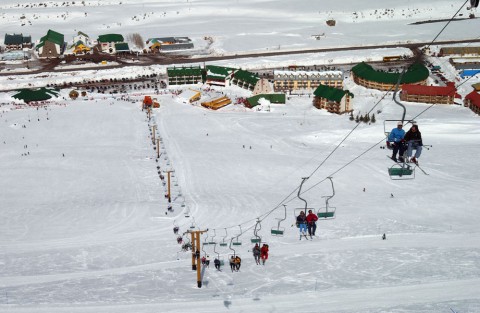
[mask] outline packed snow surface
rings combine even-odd
[[[344,86],[353,93],[355,114],[375,113],[377,123],[357,124],[345,115],[336,115],[314,108],[310,96],[289,97],[286,104],[263,103],[251,110],[235,103],[214,112],[186,101],[179,92],[188,89],[202,90],[202,101],[224,94],[234,101],[251,93],[236,87],[181,86],[155,95],[152,89],[121,95],[90,94],[70,101],[67,89],[45,106],[12,105],[12,92],[0,95],[0,312],[312,312],[417,312],[480,312],[480,205],[478,157],[480,150],[480,118],[467,107],[406,103],[406,120],[415,119],[429,148],[423,151],[414,180],[390,180],[387,169],[395,164],[385,156],[391,152],[383,149],[384,133],[394,127],[395,122],[383,122],[401,118],[402,112],[389,95],[355,85],[347,76]],[[5,0],[0,5],[0,23],[4,31],[43,36],[48,28],[64,30],[67,38],[79,30],[92,34],[138,32],[145,36],[191,36],[199,47],[207,46],[204,35],[214,38],[209,53],[232,53],[255,50],[341,46],[431,40],[445,24],[436,23],[408,25],[412,22],[451,17],[461,4],[448,1],[405,2],[341,1],[232,1],[109,1],[41,2]],[[232,253],[242,256],[240,272],[231,272],[227,263],[220,272],[211,267],[202,269],[203,287],[197,288],[196,274],[191,268],[191,252],[182,252],[172,226],[179,225],[181,234],[189,230],[207,230],[201,241],[216,241],[217,245],[205,245],[200,253],[214,259],[217,254],[226,261]],[[224,66],[259,68],[270,65],[341,63],[344,59],[381,58],[383,50],[365,53],[347,52],[218,62]],[[313,209],[321,209],[332,189],[327,177],[332,177],[336,195],[328,203],[336,209],[336,219],[319,221],[316,238],[299,240],[294,213],[306,204],[295,196],[303,176],[307,178],[302,195]],[[130,69],[94,71],[1,77],[2,90],[57,82],[125,75]],[[453,22],[441,39],[476,38],[478,19]],[[257,220],[257,235],[271,247],[266,265],[255,265],[251,250]],[[162,105],[149,116],[140,108],[144,94],[154,97]],[[448,79],[459,78],[446,59],[437,59]],[[166,176],[170,170],[173,213],[168,211]],[[133,68],[131,74],[165,72],[165,67]],[[460,87],[459,93],[466,96],[477,77]],[[220,247],[219,242],[242,241],[242,246]],[[270,236],[281,220],[284,236]],[[333,18],[338,22],[336,27],[326,27],[325,20]],[[325,32],[319,42],[309,36]]]

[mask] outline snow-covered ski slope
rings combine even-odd
[[[1,0],[0,5],[0,24],[3,32],[32,35],[32,40],[38,40],[52,29],[65,35],[65,41],[72,45],[74,37],[79,30],[96,40],[101,34],[120,33],[128,40],[130,34],[139,33],[144,40],[154,37],[187,36],[193,40],[196,54],[240,54],[244,52],[253,52],[353,46],[429,41],[435,37],[446,23],[410,25],[411,23],[441,19],[449,19],[465,1],[430,0],[419,2],[414,0],[394,1],[349,0],[345,1],[327,0],[318,1],[300,0],[293,1],[285,0],[266,1],[258,0],[238,0],[225,2],[220,0],[187,0],[183,1],[161,0],[84,0],[76,1],[52,0],[48,1],[28,0]],[[478,37],[479,19],[452,22],[438,40],[473,39]],[[466,5],[459,13],[458,18],[468,18],[470,13],[478,14],[478,9],[468,10]],[[326,21],[331,19],[337,21],[334,27],[327,26]],[[314,40],[316,35],[320,35],[320,40]]]
[[[336,194],[329,204],[337,208],[337,219],[318,222],[318,236],[311,241],[299,241],[293,211],[304,204],[293,196],[288,198],[285,237],[272,237],[269,233],[283,215],[283,209],[276,210],[263,220],[258,234],[270,245],[270,257],[265,266],[255,266],[250,243],[256,218],[273,209],[299,185],[302,177],[309,176],[356,124],[344,116],[331,115],[312,107],[308,98],[294,98],[285,105],[270,105],[270,112],[247,110],[232,105],[216,112],[183,103],[177,96],[160,95],[161,108],[156,110],[149,122],[138,101],[134,103],[110,98],[84,101],[57,100],[67,106],[54,105],[39,109],[3,110],[1,127],[1,264],[2,312],[182,312],[263,311],[286,312],[295,308],[303,312],[424,312],[445,311],[452,305],[466,312],[475,312],[480,306],[477,288],[480,284],[478,190],[479,118],[466,108],[457,106],[435,106],[417,118],[426,143],[434,146],[420,157],[420,163],[430,176],[417,172],[414,181],[392,181],[386,173],[391,162],[385,158],[385,152],[377,147],[343,169],[339,169],[383,138],[383,119],[396,118],[400,112],[392,101],[385,99],[378,123],[359,127],[305,184],[304,190],[317,185],[303,195],[312,207],[324,205],[322,196],[332,194],[328,181],[320,182],[333,173]],[[190,253],[181,252],[172,229],[175,221],[185,233],[193,223],[198,229],[215,229],[218,242],[228,233],[227,240],[239,233],[239,223],[246,232],[239,238],[244,244],[235,251],[244,258],[240,272],[205,270],[203,288],[197,289],[195,272],[191,270]],[[150,140],[149,123],[157,125],[157,135],[162,139],[160,163],[162,171],[173,169],[172,186],[174,213],[165,215],[167,204],[157,170],[156,153]],[[409,104],[407,117],[419,114],[427,105]],[[372,100],[356,96],[358,108],[370,109]],[[234,251],[217,246],[217,251],[225,258]],[[204,250],[213,259],[213,247],[207,245]],[[185,209],[190,211],[190,218],[184,218]],[[380,240],[384,232],[388,240]]]
[[[323,161],[356,125],[345,116],[337,116],[312,108],[310,97],[290,98],[285,105],[266,105],[259,111],[231,105],[215,112],[187,104],[171,93],[157,96],[162,108],[155,110],[150,122],[140,106],[142,95],[132,96],[133,102],[98,94],[88,94],[91,100],[55,100],[45,108],[25,107],[19,110],[10,104],[11,94],[0,94],[0,304],[0,312],[140,312],[370,312],[421,313],[458,311],[471,313],[480,311],[480,278],[479,187],[480,118],[464,106],[434,106],[416,118],[425,143],[433,146],[418,159],[429,177],[416,170],[415,180],[391,181],[386,172],[391,163],[376,143],[383,141],[383,120],[400,118],[401,111],[388,96],[378,104],[377,124],[361,124],[319,168]],[[212,54],[283,48],[305,48],[431,40],[445,24],[406,25],[414,21],[450,17],[461,4],[448,1],[398,2],[344,1],[293,2],[237,1],[222,6],[220,1],[121,1],[87,1],[61,6],[64,1],[49,1],[46,8],[24,8],[36,1],[6,1],[1,2],[0,22],[5,32],[22,32],[39,38],[50,28],[65,32],[66,40],[79,30],[92,34],[139,32],[144,36],[190,35],[198,47],[207,47]],[[220,273],[211,267],[204,272],[203,288],[198,289],[189,252],[181,252],[172,229],[175,222],[183,233],[192,227],[216,233],[216,242],[238,236],[242,224],[242,246],[234,248],[244,261],[239,273],[233,273],[225,266]],[[329,204],[338,210],[335,220],[318,222],[317,238],[299,241],[293,211],[304,204],[294,196],[302,178],[314,172],[303,188],[310,207],[320,208],[331,191],[327,176],[333,176],[336,194]],[[367,113],[384,94],[357,86],[348,79],[344,83],[352,93],[355,113]],[[250,242],[257,217],[262,218],[260,236],[270,247],[270,256],[265,266],[254,265]],[[477,38],[478,19],[451,23],[440,39]],[[0,82],[19,87],[42,80],[44,84],[63,79],[47,73],[43,77],[7,76]],[[168,206],[156,166],[172,172],[172,194],[174,213],[165,214]],[[278,63],[275,58],[239,61],[231,66],[257,68]],[[284,238],[268,235],[283,215],[283,199],[287,207]],[[151,142],[150,131],[154,123],[162,140],[159,160]],[[407,120],[418,115],[429,105],[409,103],[407,107]],[[346,58],[344,51],[340,60],[333,54],[314,56],[320,64],[337,63]],[[248,94],[234,87],[220,90],[233,97]],[[311,57],[287,57],[299,64],[313,64]],[[459,93],[466,96],[477,77],[462,86]],[[445,75],[452,80],[455,73],[442,58]],[[155,11],[143,22],[133,21],[133,16]],[[227,259],[232,249],[216,246],[222,258]],[[338,20],[334,29],[325,27],[327,17]],[[309,35],[326,32],[321,41],[312,40]],[[395,8],[395,13],[378,18],[386,8]],[[205,246],[205,252],[214,260],[213,246]],[[211,47],[201,38],[208,35],[215,39]],[[217,19],[206,19],[211,15],[225,21],[219,29]],[[67,80],[82,73],[65,74]],[[90,74],[101,78],[102,70]]]

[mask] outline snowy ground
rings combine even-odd
[[[466,108],[457,106],[436,106],[417,118],[426,143],[434,146],[421,157],[421,165],[430,175],[417,171],[415,181],[391,181],[386,172],[391,163],[385,156],[387,152],[376,147],[348,167],[341,167],[383,139],[383,119],[398,118],[400,112],[389,97],[377,106],[383,110],[376,124],[360,126],[304,185],[309,205],[317,208],[324,204],[321,196],[332,193],[326,177],[333,173],[336,195],[329,203],[337,208],[337,219],[319,222],[318,236],[312,241],[299,241],[296,228],[292,226],[294,208],[304,205],[294,196],[287,197],[325,158],[356,124],[344,116],[331,115],[313,108],[308,97],[293,98],[285,105],[270,105],[270,112],[251,110],[232,105],[215,112],[183,103],[180,98],[168,94],[159,96],[161,105],[149,123],[137,100],[133,103],[110,98],[85,101],[58,101],[46,108],[10,110],[10,106],[2,106],[0,165],[2,214],[0,232],[1,312],[187,312],[258,311],[287,312],[295,308],[302,312],[448,312],[450,306],[462,312],[477,312],[480,308],[480,257],[478,223],[480,197],[476,191],[479,181],[474,155],[480,153],[478,117]],[[185,232],[192,225],[215,232],[217,241],[237,235],[241,223],[243,245],[235,251],[243,257],[244,263],[239,273],[206,269],[203,288],[198,289],[188,253],[181,252],[171,229],[175,221]],[[256,217],[263,217],[259,234],[271,247],[270,259],[265,267],[255,265],[250,251]],[[166,215],[165,189],[155,169],[158,163],[162,171],[175,170],[172,182],[175,212]],[[271,237],[269,231],[283,215],[283,207],[264,217],[286,197],[287,211],[285,237]],[[379,98],[383,94],[356,87],[356,109],[365,112],[373,106],[370,93]],[[152,124],[158,125],[157,137],[162,139],[159,164],[149,136]],[[413,117],[425,109],[427,105],[409,104],[407,117]],[[227,258],[231,249],[216,247],[222,258]],[[241,95],[242,91],[232,86],[227,92]],[[213,258],[213,247],[207,245],[204,251]],[[380,240],[383,233],[387,235],[387,241]],[[188,210],[192,218],[183,217]]]
[[[392,164],[378,143],[383,142],[383,120],[400,118],[401,112],[389,95],[374,107],[384,94],[360,87],[347,79],[344,84],[354,95],[355,114],[381,110],[376,124],[361,124],[325,162],[326,158],[357,124],[347,118],[313,108],[309,97],[292,97],[283,105],[264,105],[260,111],[233,104],[214,112],[183,102],[182,98],[168,93],[156,96],[161,104],[149,121],[139,105],[143,94],[130,94],[130,101],[91,93],[88,99],[66,100],[69,89],[46,107],[14,106],[10,93],[0,93],[0,312],[293,312],[372,312],[418,313],[449,312],[473,313],[480,311],[479,171],[476,157],[480,152],[480,118],[465,107],[454,105],[429,107],[425,104],[407,104],[407,119],[416,117],[425,142],[433,147],[424,151],[419,163],[429,176],[417,170],[415,180],[392,181],[386,171]],[[102,33],[124,31],[160,36],[187,35],[200,43],[204,35],[215,35],[214,51],[221,53],[288,46],[305,47],[403,41],[431,40],[444,24],[406,25],[417,20],[451,17],[459,5],[446,1],[418,3],[410,1],[379,18],[379,5],[363,1],[277,2],[276,10],[266,1],[236,1],[219,8],[219,1],[156,2],[143,1],[99,1],[71,2],[49,1],[46,8],[31,7],[31,1],[1,1],[0,23],[5,31],[43,36],[48,28],[76,29],[97,34],[100,21]],[[175,222],[183,233],[191,228],[208,229],[209,239],[229,241],[243,230],[236,252],[244,261],[239,273],[205,269],[202,289],[197,288],[189,252],[181,252],[172,229]],[[331,191],[326,177],[333,176],[336,194],[329,204],[336,207],[337,219],[318,222],[317,238],[299,241],[297,229],[293,226],[295,208],[304,206],[294,195],[302,177],[311,176],[303,188],[310,207],[320,208]],[[2,90],[57,82],[163,72],[164,67],[154,67],[1,77]],[[249,68],[287,64],[323,64],[382,57],[384,50],[367,53],[348,53],[226,61],[222,65]],[[265,266],[254,265],[250,241],[257,218],[261,219],[260,237],[270,245],[270,257]],[[477,19],[452,23],[443,38],[476,38]],[[167,213],[166,189],[157,171],[159,165],[162,176],[172,169],[173,213]],[[282,203],[287,204],[287,218],[281,225],[286,229],[284,237],[272,237],[270,231],[284,215]],[[432,59],[452,81],[459,77],[445,59]],[[213,11],[219,20],[236,21],[219,28],[203,21]],[[215,88],[233,98],[247,96],[246,91],[233,87],[225,89]],[[162,156],[157,160],[150,133],[154,124]],[[474,78],[462,85],[459,92],[464,96],[479,78]],[[137,21],[130,18],[150,11],[165,12]],[[234,251],[217,245],[216,250],[224,260]],[[310,34],[326,31],[325,40],[313,41]],[[339,22],[335,28],[326,28],[325,19],[334,18]],[[212,261],[215,254],[212,246],[204,246]],[[383,12],[395,2],[382,2]],[[165,33],[157,34],[159,23]]]
[[[445,23],[412,25],[412,23],[429,20],[450,18],[464,1],[422,1],[406,0],[401,2],[390,0],[380,1],[364,1],[352,0],[344,1],[328,0],[318,1],[298,0],[294,2],[287,0],[265,1],[253,0],[239,1],[199,0],[174,1],[168,0],[96,0],[74,1],[55,0],[47,1],[21,0],[3,0],[0,5],[0,22],[3,32],[29,34],[34,41],[40,39],[50,28],[65,34],[65,42],[71,43],[78,31],[82,31],[94,39],[103,34],[110,33],[130,34],[139,33],[145,41],[151,37],[188,36],[192,39],[199,54],[241,53],[245,51],[267,51],[379,44],[386,43],[429,41],[441,30]],[[437,40],[477,38],[479,19],[453,22]],[[468,10],[466,5],[459,13],[458,17],[465,18],[471,13],[478,14],[478,9]],[[336,20],[336,26],[330,27],[325,22],[330,19]],[[319,40],[315,40],[314,35],[321,35]]]

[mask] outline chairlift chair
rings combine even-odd
[[[210,240],[208,242],[209,245],[215,245],[216,243],[217,242],[213,239],[216,237],[216,231],[217,230],[213,229],[214,234]]]
[[[255,226],[254,233],[254,237],[251,238],[251,243],[256,243],[260,244],[261,242],[261,238],[262,237],[258,236],[258,232],[261,228],[261,224],[259,219],[258,219]],[[257,226],[259,226],[258,230],[257,227]]]
[[[225,227],[225,235],[222,240],[222,242],[220,242],[220,246],[224,247],[228,245],[226,241],[225,240],[228,235],[227,229]]]
[[[190,225],[190,229],[195,229],[196,228],[195,224],[195,220],[192,216],[192,225]]]
[[[283,236],[285,231],[285,227],[280,227],[281,222],[286,220],[287,216],[287,209],[285,204],[283,204],[285,210],[284,217],[285,218],[281,219],[277,218],[278,222],[278,224],[276,228],[275,227],[271,229],[271,235],[276,236]]]
[[[388,170],[389,175],[392,180],[410,180],[415,178],[415,168],[410,165],[405,163],[401,164],[395,163],[397,164],[392,165]]]
[[[219,252],[216,251],[216,244],[214,244],[214,253],[218,254],[217,255],[217,258],[220,262],[220,266],[224,266],[224,262],[225,263],[223,258],[221,258]]]
[[[327,177],[330,181],[332,188],[332,193],[334,193],[330,196],[324,196],[322,197],[326,199],[325,202],[326,202],[325,207],[321,208],[317,211],[317,217],[322,220],[333,219],[335,218],[335,214],[336,208],[334,207],[330,207],[329,204],[329,200],[335,196],[335,191],[333,182],[332,177]]]
[[[242,244],[242,242],[237,239],[243,234],[243,232],[241,226],[242,225],[239,225],[240,231],[240,235],[239,233],[236,237],[232,237],[231,244],[233,244],[235,246],[241,246]],[[233,238],[236,238],[236,241],[234,242],[233,243]]]
[[[303,208],[296,208],[294,209],[295,221],[296,221],[297,216],[301,214],[299,213],[303,211],[306,215],[309,210],[315,211],[314,210],[313,208],[308,208],[308,204],[307,201],[300,196],[303,185],[306,180],[308,180],[309,177],[303,177],[299,188],[297,193],[297,197],[305,203],[305,207]],[[297,224],[297,228],[299,227]]]
[[[235,237],[232,237],[230,241],[229,249],[233,251],[233,254],[229,254],[229,258],[230,260],[230,256],[233,255],[234,257],[238,255],[237,253],[236,255],[236,251],[233,247],[232,249],[232,245],[235,246],[234,242],[233,241]],[[238,237],[237,235],[237,239],[238,241]]]
[[[207,240],[209,236],[208,234],[208,230],[206,233],[206,236],[203,242],[202,246],[209,245],[209,242]]]

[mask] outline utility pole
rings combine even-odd
[[[198,288],[202,287],[201,273],[200,248],[200,240],[201,234],[202,234],[208,231],[209,230],[199,231],[191,231],[189,230],[186,232],[191,234],[192,252],[192,270],[196,270],[197,272],[197,284]]]
[[[152,139],[154,145],[155,143],[155,137],[156,125],[153,125],[152,128]]]
[[[167,185],[168,191],[167,190],[168,196],[168,200],[169,204],[171,201],[171,173],[170,169],[168,172],[167,170],[167,177],[168,177],[167,181]]]

